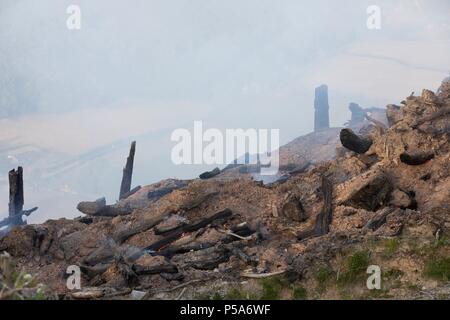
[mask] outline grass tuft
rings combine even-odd
[[[432,257],[426,262],[425,269],[425,275],[430,278],[437,280],[444,281],[449,281],[450,279],[450,257]]]

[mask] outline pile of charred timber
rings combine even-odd
[[[0,228],[4,228],[0,232],[0,237],[13,227],[27,224],[23,218],[23,216],[29,216],[38,209],[37,207],[27,210],[23,210],[24,204],[24,195],[23,172],[23,168],[19,166],[17,170],[14,169],[9,172],[9,207],[8,217],[0,221]]]

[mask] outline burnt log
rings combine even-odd
[[[323,206],[321,212],[317,215],[314,228],[305,232],[301,233],[298,237],[299,240],[303,240],[307,238],[314,237],[323,236],[329,232],[329,227],[332,221],[332,185],[328,178],[322,175],[322,184],[323,202]]]
[[[77,210],[87,215],[96,215],[100,210],[106,206],[106,199],[103,197],[93,201],[84,201],[80,202],[77,206]]]
[[[138,225],[132,228],[122,231],[116,233],[111,237],[119,244],[120,244],[127,240],[129,238],[139,233],[143,232],[152,228],[158,224],[163,221],[167,214],[166,214],[161,215],[161,216],[150,219],[147,221],[145,221]]]
[[[148,198],[148,199],[156,201],[160,199],[162,197],[173,192],[175,189],[176,188],[168,187],[164,187],[159,189],[150,191],[147,196]]]
[[[118,268],[120,272],[128,286],[132,287],[136,286],[139,282],[138,275],[132,267],[128,263],[127,264],[123,258],[124,257],[119,257],[116,262]]]
[[[372,144],[373,143],[371,139],[359,136],[352,131],[351,129],[347,128],[341,130],[340,135],[340,140],[343,146],[346,148],[359,154],[362,154],[368,151]]]
[[[192,268],[200,270],[212,270],[218,267],[222,263],[228,261],[233,254],[230,246],[220,244],[215,246],[201,251],[195,252],[190,252],[180,256],[177,256],[174,260],[179,263],[185,268]]]
[[[369,220],[365,227],[365,229],[369,229],[373,231],[375,231],[381,227],[382,225],[386,223],[387,216],[394,212],[396,209],[392,207],[387,207],[380,212],[376,214],[373,218]]]
[[[174,264],[164,263],[166,264],[151,266],[144,266],[138,265],[136,264],[132,266],[133,271],[138,275],[148,275],[164,273],[167,274],[174,274],[178,273],[178,269]]]
[[[156,253],[157,255],[162,256],[169,258],[173,257],[174,255],[187,253],[190,252],[204,250],[212,247],[216,244],[212,243],[198,243],[194,244],[190,244],[183,246],[171,246],[167,248],[161,250]]]
[[[422,152],[413,152],[411,153],[405,152],[400,155],[400,159],[403,163],[414,166],[421,165],[433,159],[434,159],[435,155],[433,151],[424,151]]]
[[[232,216],[232,212],[229,208],[224,210],[216,213],[206,218],[194,223],[181,226],[174,230],[174,232],[166,237],[153,243],[145,248],[145,250],[150,251],[157,251],[169,244],[180,238],[184,233],[191,232],[198,230],[207,226],[216,220],[222,219],[224,222]]]
[[[211,171],[208,171],[201,174],[199,176],[200,179],[205,180],[212,178],[220,174],[221,172],[219,168],[217,167]]]
[[[77,209],[81,212],[89,216],[109,217],[113,217],[126,215],[131,214],[133,210],[130,206],[126,205],[106,205],[106,201],[105,198],[101,198],[91,202],[89,201],[85,201],[81,202],[77,205]]]
[[[127,205],[108,205],[104,207],[94,216],[107,217],[112,217],[128,215],[132,213],[134,209]]]
[[[130,192],[131,188],[133,169],[134,159],[136,146],[136,142],[134,141],[133,140],[130,150],[129,155],[127,159],[126,164],[123,170],[123,175],[120,189],[119,200],[124,198],[125,195]]]

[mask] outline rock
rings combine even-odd
[[[81,202],[77,205],[77,209],[81,212],[88,215],[94,215],[98,213],[102,209],[106,206],[106,201],[105,197],[102,197],[92,202],[86,201]]]
[[[358,176],[339,186],[340,190],[338,200],[339,205],[345,205],[365,209],[369,211],[376,211],[380,208],[388,204],[390,195],[393,188],[389,178],[382,171],[375,169]]]

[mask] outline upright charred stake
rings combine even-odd
[[[321,212],[317,216],[313,230],[308,230],[300,234],[298,237],[299,240],[303,240],[307,238],[314,237],[323,236],[329,232],[329,227],[332,221],[332,185],[327,177],[323,176],[322,179],[323,206]]]
[[[120,191],[119,199],[123,199],[125,195],[126,195],[130,192],[131,188],[132,177],[135,152],[136,146],[136,141],[133,141],[131,145],[130,151],[127,160],[126,164],[123,170],[123,175],[121,184]]]

